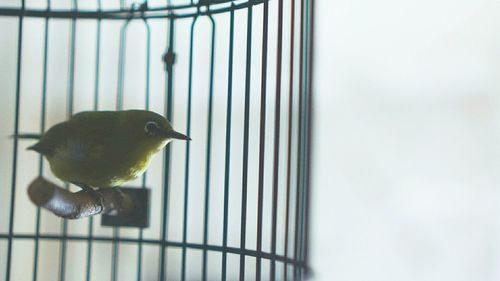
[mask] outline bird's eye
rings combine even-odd
[[[147,122],[144,128],[145,132],[148,136],[155,136],[157,131],[158,127],[157,123],[153,121],[149,121],[151,122]]]

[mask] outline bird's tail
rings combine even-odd
[[[11,135],[10,138],[23,139],[34,139],[38,140],[42,137],[41,136],[40,134],[13,134],[15,135]],[[37,143],[33,145],[26,148],[28,150],[32,150],[42,153],[40,147],[39,142],[37,142]]]
[[[39,139],[41,138],[41,134],[13,134],[15,135],[11,135],[10,138],[23,139]]]

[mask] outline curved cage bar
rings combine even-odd
[[[217,0],[125,1],[23,1],[0,3],[0,51],[3,57],[0,75],[0,149],[5,156],[0,159],[0,271],[3,280],[301,280],[308,277],[308,231],[311,100],[312,0]],[[30,204],[25,189],[32,179],[42,176],[74,192],[80,189],[56,178],[43,158],[24,149],[32,144],[32,140],[7,137],[21,133],[40,134],[79,111],[146,109],[163,114],[177,131],[184,132],[194,140],[187,143],[173,142],[154,158],[147,172],[126,187],[151,189],[150,224],[148,228],[107,227],[99,224],[100,217],[72,220],[61,219]]]
[[[139,19],[144,18],[148,19],[159,18],[184,18],[208,15],[228,12],[234,10],[247,8],[250,6],[261,4],[269,0],[249,0],[239,1],[225,0],[219,1],[201,0],[196,3],[175,5],[169,5],[162,7],[149,7],[143,3],[130,5],[119,9],[92,10],[82,9],[51,9],[49,4],[44,10],[25,8],[0,8],[0,16],[15,16],[60,18],[71,19],[75,18],[86,19],[113,19],[117,20],[130,19]]]

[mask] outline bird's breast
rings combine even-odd
[[[55,175],[65,181],[82,183],[96,187],[110,187],[119,186],[140,176],[146,171],[154,154],[155,154],[165,146],[166,142],[158,143],[157,145],[148,147],[116,145],[107,145],[100,143],[87,142],[77,139],[68,139],[64,145],[60,146],[52,156],[47,158]]]

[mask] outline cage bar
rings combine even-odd
[[[13,158],[12,163],[11,186],[9,220],[8,247],[7,252],[6,280],[10,280],[11,272],[12,252],[14,220],[14,212],[16,188],[17,168],[18,146],[18,139],[15,137],[13,145]],[[16,79],[15,102],[14,136],[15,135],[19,134],[19,122],[20,94],[21,72],[22,43],[23,29],[23,18],[21,15],[19,18],[18,30],[17,53],[17,66]],[[25,1],[21,1],[21,11],[25,10]]]
[[[161,229],[162,233],[162,244],[160,258],[160,280],[165,280],[165,268],[167,267],[166,254],[167,247],[166,247],[168,224],[168,213],[169,195],[170,161],[171,155],[170,146],[167,146],[165,150],[164,159],[164,171],[163,194],[163,200],[162,204],[163,208],[162,217],[162,225]],[[165,107],[165,115],[170,122],[174,122],[172,112],[173,90],[172,84],[173,82],[173,65],[175,56],[174,49],[174,35],[175,19],[171,18],[170,17],[169,22],[168,41],[167,50],[164,56],[165,67],[166,71],[166,95],[167,97]]]
[[[228,228],[228,215],[229,193],[230,160],[231,128],[232,100],[232,89],[233,77],[232,73],[233,67],[234,35],[234,10],[230,10],[230,17],[229,40],[228,72],[228,80],[227,99],[226,122],[225,157],[225,165],[224,188],[224,203],[223,217],[224,215],[223,224],[223,239],[222,244],[223,248],[227,248]],[[225,281],[227,277],[227,251],[223,251],[222,256],[221,280]]]
[[[48,47],[49,25],[49,21],[47,17],[44,22],[44,38],[43,67],[42,90],[42,101],[41,105],[40,128],[40,134],[45,131],[46,121],[46,114],[47,92],[47,77]],[[39,249],[39,240],[41,219],[40,214],[40,208],[38,207],[36,211],[35,241],[33,273],[33,281],[37,280],[38,267]],[[39,176],[43,176],[44,170],[44,164],[42,154],[39,157]],[[50,0],[47,4],[47,9],[50,9]]]

